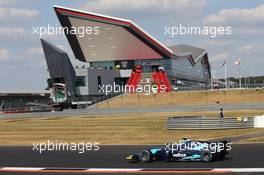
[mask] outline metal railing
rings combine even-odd
[[[180,117],[169,117],[167,120],[166,125],[167,129],[230,129],[249,128],[253,128],[254,126],[254,118],[252,117],[240,117],[220,118],[216,118],[200,116],[182,116]]]

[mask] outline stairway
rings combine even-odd
[[[151,75],[151,73],[142,73],[141,80],[140,79],[139,84],[143,86],[147,85],[151,85],[153,81]]]
[[[157,92],[171,92],[172,90],[169,80],[165,71],[161,70],[150,73],[142,73],[141,65],[134,68],[136,69],[133,69],[129,80],[128,79],[127,85],[131,87],[131,86],[134,87],[134,92],[138,85],[141,85],[141,87],[145,87],[147,84],[150,88],[154,86],[152,85],[157,85]],[[164,89],[165,87],[165,91]],[[152,89],[151,90],[152,92]]]
[[[135,92],[135,90],[141,79],[142,73],[141,67],[136,67],[136,68],[132,70],[131,75],[127,83],[127,85],[130,87],[134,87],[129,91],[131,92]]]

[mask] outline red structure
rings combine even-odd
[[[153,84],[157,85],[158,91],[159,92],[164,92],[163,90],[160,90],[165,87],[165,92],[170,92],[172,91],[172,88],[166,73],[164,70],[158,70],[153,72],[152,73],[152,84]],[[140,83],[141,83],[142,77],[142,66],[140,65],[138,65],[132,70],[131,75],[127,83],[128,87],[134,90],[129,92],[135,92],[135,90]],[[160,87],[163,86],[162,88]]]
[[[154,81],[158,87],[158,92],[162,91],[161,90],[161,87],[162,85],[165,86],[165,90],[166,88],[165,92],[171,92],[172,90],[172,88],[167,76],[166,72],[163,71],[163,70],[160,70],[156,71],[152,73],[152,77]]]
[[[134,87],[133,89],[135,90],[141,79],[142,75],[142,67],[139,65],[138,65],[132,70],[131,75],[127,83],[128,86],[133,87]]]

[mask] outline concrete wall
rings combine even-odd
[[[89,95],[104,95],[104,93],[103,92],[99,93],[98,84],[98,78],[100,75],[101,79],[101,84],[104,85],[113,85],[116,77],[120,77],[120,72],[115,70],[105,69],[88,69],[88,81],[89,87],[88,92],[89,90]]]
[[[113,70],[107,69],[103,69],[81,68],[79,69],[75,69],[76,73],[76,76],[85,76],[85,86],[76,87],[76,91],[78,95],[86,96],[87,95],[105,95],[103,92],[99,93],[98,83],[98,79],[99,75],[101,78],[101,82],[102,86],[105,85],[113,85],[115,81],[115,78],[120,77],[120,71]]]
[[[47,64],[51,80],[53,81],[56,78],[64,78],[66,86],[72,97],[76,96],[75,95],[75,72],[73,67],[66,52],[60,49],[48,42],[42,39],[41,38],[41,43],[44,51],[45,57]]]
[[[255,116],[254,119],[254,127],[257,128],[264,128],[264,115],[260,116]]]
[[[85,76],[85,86],[76,86],[76,94],[80,96],[85,96],[89,95],[89,91],[88,80],[88,69],[86,68],[79,68],[75,69],[76,74],[76,78],[78,76]]]

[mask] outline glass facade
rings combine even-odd
[[[86,86],[86,76],[76,76],[76,80],[75,84],[77,87]]]
[[[193,65],[191,63],[188,58],[172,59],[149,60],[136,60],[134,64],[138,64],[142,65],[143,72],[147,73],[151,73],[154,69],[160,67],[158,66],[163,67],[167,74],[172,84],[175,85],[180,81],[190,85],[190,82],[194,83],[194,82],[206,84],[210,82],[210,77],[208,65],[206,61],[206,54],[205,56],[198,61],[198,62]]]
[[[171,70],[168,74],[173,77],[174,76],[180,79],[190,80],[195,81],[204,82],[208,81],[209,78],[210,80],[209,69],[207,68],[208,66],[204,63],[205,58],[204,57],[201,59],[195,64],[193,66],[191,65],[189,60],[187,59],[172,60],[172,65]]]
[[[114,68],[114,61],[103,61],[101,62],[92,62],[90,66],[96,68],[112,69]]]
[[[171,84],[177,86],[180,82],[180,84],[188,86],[194,85],[195,83],[199,83],[208,84],[210,80],[210,76],[208,64],[207,55],[205,54],[204,56],[193,65],[191,63],[188,57],[180,57],[176,59],[157,59],[137,60],[121,61],[117,62],[113,61],[99,62],[95,62],[91,64],[91,66],[97,68],[101,68],[112,69],[119,65],[120,69],[130,69],[137,65],[142,65],[142,69],[143,73],[150,73],[154,71],[160,67],[163,67],[167,74],[169,79],[171,82]]]

